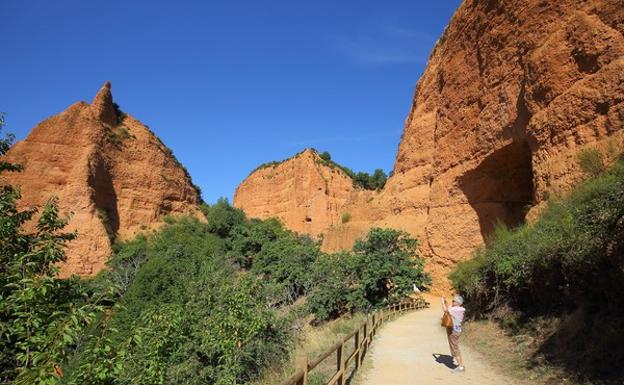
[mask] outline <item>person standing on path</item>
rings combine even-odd
[[[452,327],[447,328],[447,333],[448,341],[451,353],[458,365],[454,370],[456,372],[463,372],[465,369],[459,346],[459,339],[462,332],[462,323],[464,318],[465,310],[463,306],[463,298],[459,295],[454,295],[451,306],[448,306],[445,298],[441,298],[443,309],[446,313],[448,311],[452,319]]]

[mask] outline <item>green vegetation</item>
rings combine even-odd
[[[341,217],[341,221],[343,224],[348,223],[351,219],[351,214],[347,212],[343,213],[342,213]]]
[[[417,241],[404,232],[391,229],[372,228],[365,238],[357,241],[352,252],[325,255],[321,255],[314,267],[313,278],[315,286],[308,301],[309,309],[321,320],[333,318],[345,312],[368,311],[397,302],[411,292],[413,283],[426,288],[430,283],[430,277],[423,271],[424,260],[418,256]]]
[[[166,218],[167,225],[159,231],[117,244],[105,270],[93,279],[58,279],[55,263],[64,260],[63,245],[76,235],[59,233],[66,222],[59,219],[54,201],[44,208],[36,234],[22,234],[20,227],[35,211],[19,212],[14,207],[20,193],[8,186],[0,196],[2,229],[2,292],[0,333],[6,342],[1,354],[3,382],[31,384],[229,384],[254,382],[266,370],[287,362],[299,337],[295,332],[312,311],[318,322],[356,311],[366,311],[400,300],[414,282],[423,288],[430,280],[422,271],[422,259],[414,259],[416,242],[405,234],[394,230],[375,229],[356,245],[353,253],[330,255],[321,253],[317,242],[287,230],[276,220],[249,220],[224,199],[203,207],[208,223],[192,218]],[[342,285],[337,292],[327,277],[333,277]],[[297,300],[307,298],[309,305],[302,305]]]
[[[365,311],[398,301],[410,290],[412,282],[425,287],[430,280],[422,271],[422,259],[414,260],[416,242],[405,234],[394,230],[373,229],[366,240],[360,240],[351,256],[321,254],[318,242],[287,230],[276,220],[248,220],[240,210],[230,206],[227,200],[221,199],[215,204],[201,207],[209,223],[190,218],[167,218],[167,226],[147,237],[141,236],[130,242],[117,244],[108,269],[89,282],[90,290],[95,294],[114,290],[115,295],[110,299],[108,317],[100,317],[93,323],[75,353],[63,366],[66,383],[123,384],[232,384],[253,381],[266,369],[287,361],[297,336],[293,334],[293,322],[299,323],[313,311],[318,321],[338,317],[346,312]],[[344,284],[345,293],[335,294],[349,298],[346,303],[331,303],[335,293],[325,277],[341,270],[334,278]],[[303,308],[295,302],[308,296],[310,305]]]
[[[157,233],[118,245],[109,263],[110,267],[92,282],[93,290],[98,291],[104,288],[117,288],[117,297],[111,309],[111,316],[100,320],[66,369],[68,383],[135,384],[228,384],[245,382],[257,376],[268,363],[284,361],[290,344],[286,318],[279,318],[261,294],[263,283],[250,274],[239,274],[226,258],[230,239],[219,234],[228,234],[233,226],[242,225],[243,217],[234,209],[225,207],[225,201],[213,207],[206,207],[207,216],[221,220],[217,225],[206,224],[191,218],[169,219],[170,224]]]
[[[109,129],[106,133],[106,137],[107,141],[116,147],[121,148],[125,140],[131,137],[127,127],[123,125],[119,125]]]
[[[485,249],[479,250],[473,259],[460,264],[451,277],[455,287],[467,296],[470,309],[477,315],[491,314],[514,332],[528,331],[544,339],[539,351],[551,363],[563,367],[568,371],[593,380],[607,380],[614,376],[621,378],[624,361],[624,351],[617,346],[617,341],[624,341],[624,329],[619,321],[624,314],[624,161],[620,159],[609,170],[587,181],[578,187],[568,197],[550,202],[547,208],[536,222],[511,231],[500,226],[496,229],[492,243]],[[593,151],[587,151],[580,155],[580,162],[589,174],[597,174],[602,161]]]
[[[330,167],[339,169],[346,173],[353,181],[354,186],[370,190],[379,190],[384,187],[388,176],[382,169],[376,169],[372,175],[365,172],[359,172],[355,173],[352,169],[341,165],[333,161],[329,152],[320,153],[315,149],[311,149],[316,152],[323,164]]]

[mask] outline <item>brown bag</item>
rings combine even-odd
[[[453,323],[452,318],[449,312],[447,311],[445,311],[442,318],[441,322],[441,326],[448,328],[452,328],[453,327]]]

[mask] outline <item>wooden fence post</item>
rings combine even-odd
[[[360,359],[361,359],[360,338],[360,331],[359,326],[355,333],[354,340],[354,348],[356,352],[355,361],[355,370],[359,369],[361,363]]]
[[[342,385],[346,384],[345,383],[345,370],[344,365],[345,361],[344,342],[342,342],[338,347],[336,351],[336,357],[337,361],[336,363],[337,369],[337,373],[339,373],[339,382],[336,382]]]
[[[302,385],[308,385],[308,359],[307,354],[304,359],[302,365],[303,373],[302,382],[301,380]]]

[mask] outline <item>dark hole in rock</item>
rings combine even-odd
[[[305,222],[310,222],[313,220],[309,217],[306,217],[305,220]]]
[[[598,63],[598,54],[587,53],[582,50],[578,49],[573,49],[572,55],[577,65],[578,70],[583,73],[589,73],[589,74],[597,72],[599,68]]]
[[[603,103],[598,103],[596,106],[596,112],[599,114],[603,115],[607,115],[609,111],[609,104],[606,102],[601,102]]]
[[[512,143],[494,152],[483,160],[476,168],[465,173],[459,180],[459,185],[478,216],[481,233],[486,243],[498,222],[508,227],[515,227],[524,223],[527,212],[534,203],[534,195],[533,174],[531,162],[531,151],[526,141]]]

